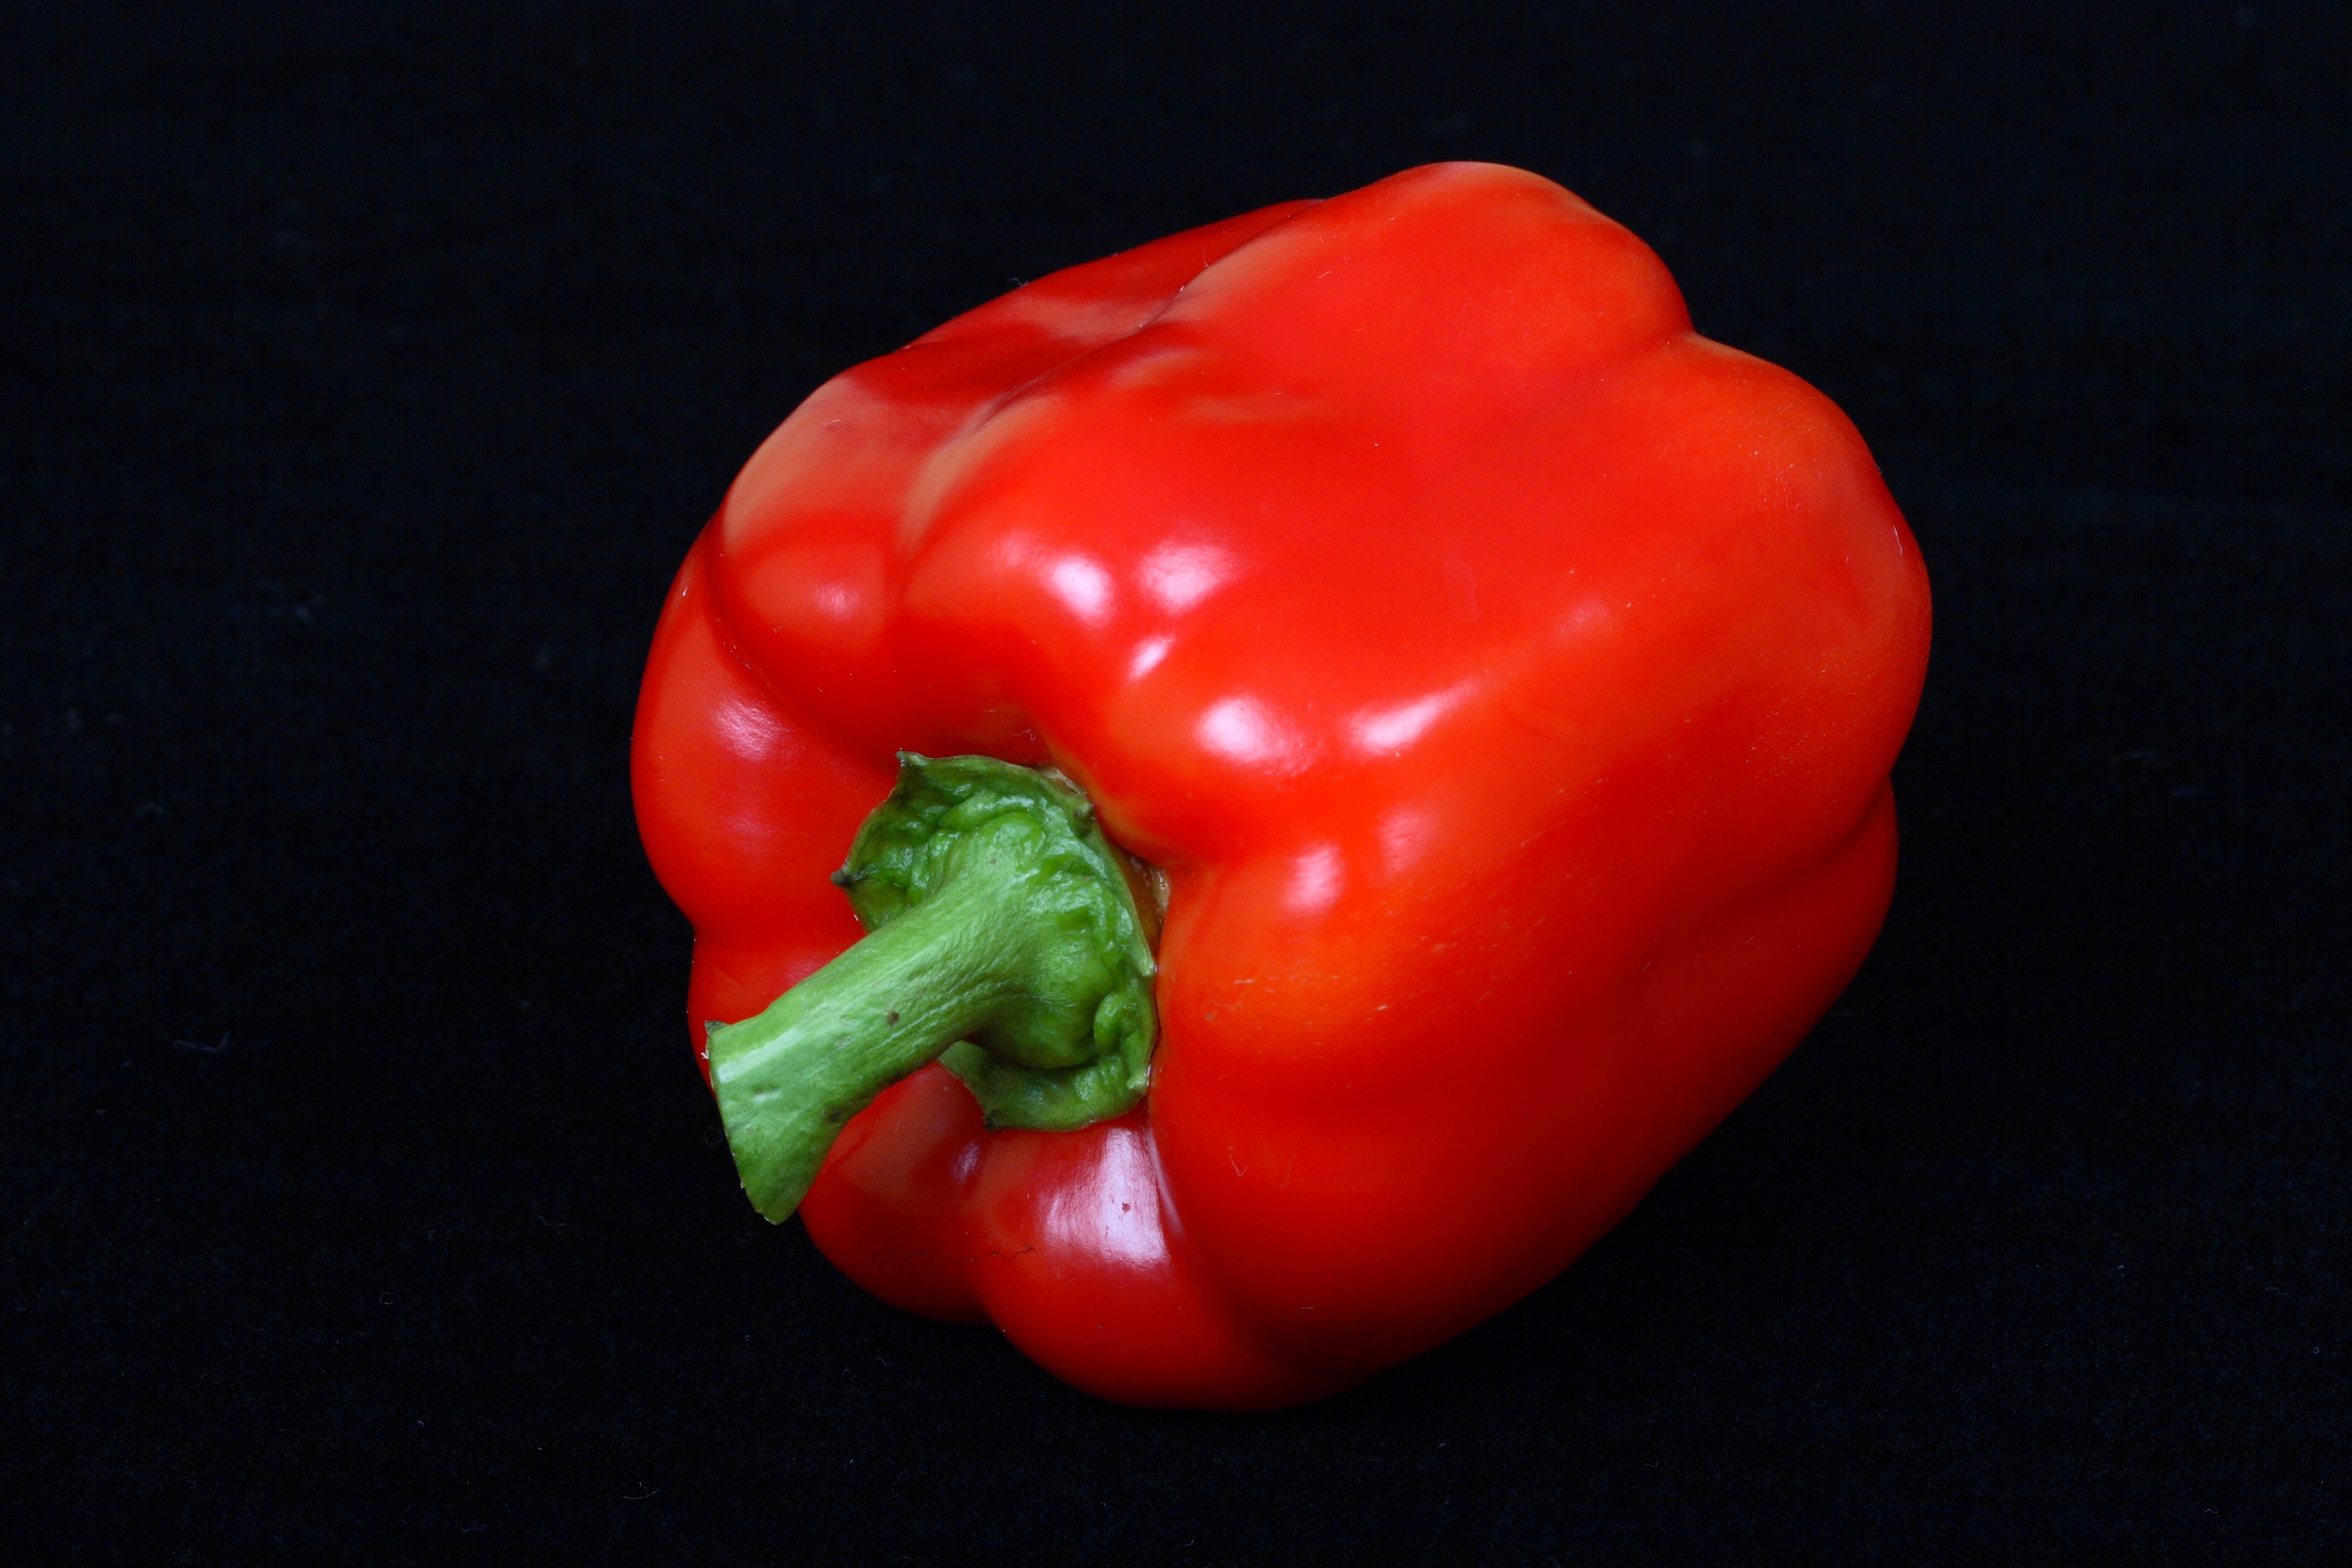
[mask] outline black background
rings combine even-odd
[[[1954,20],[1925,6],[1514,11],[1463,6],[128,6],[15,5],[4,45],[5,428],[0,428],[1,944],[0,1533],[45,1558],[194,1562],[1073,1561],[1134,1563],[2265,1560],[2315,1557],[2344,1528],[2347,1395],[2345,795],[2352,320],[2352,59],[2326,7],[2126,6]],[[1892,921],[1857,984],[1787,1067],[1573,1270],[1491,1323],[1343,1398],[1273,1418],[1131,1413],[1065,1390],[994,1337],[882,1308],[742,1204],[678,1021],[689,934],[643,865],[624,766],[636,677],[667,575],[752,446],[819,381],[1025,279],[1192,224],[1452,156],[1520,163],[1566,184],[1650,240],[1677,273],[1703,331],[1793,367],[1851,412],[1919,533],[1938,595],[1935,666],[1898,781],[1906,843]]]

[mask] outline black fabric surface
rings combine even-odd
[[[2313,1561],[2347,1532],[2346,749],[2352,320],[2351,62],[2334,7],[2184,5],[1927,18],[1928,8],[995,7],[353,5],[289,9],[16,5],[0,47],[6,416],[0,429],[0,1535],[21,1561],[1469,1563]],[[1786,364],[1837,398],[1869,438],[1927,552],[1938,601],[1934,668],[1897,783],[1906,837],[1892,921],[1855,987],[1782,1070],[1576,1268],[1494,1321],[1344,1397],[1270,1418],[1131,1413],[1057,1385],[990,1332],[913,1320],[867,1298],[741,1201],[679,1024],[689,935],[643,863],[625,772],[635,685],[668,574],[748,452],[819,381],[1027,278],[1226,214],[1454,156],[1523,164],[1575,188],[1661,251],[1706,333]]]

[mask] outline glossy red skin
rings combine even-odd
[[[1547,181],[1492,165],[1416,169],[1346,196],[1266,209],[1038,280],[821,388],[755,454],[680,572],[656,636],[637,721],[633,781],[652,863],[698,931],[688,1024],[748,1017],[860,935],[829,880],[904,749],[1059,765],[1089,793],[1110,836],[1170,875],[1153,1087],[1142,1110],[1080,1132],[987,1131],[961,1085],[929,1068],[853,1121],[800,1212],[828,1258],[886,1300],[943,1318],[992,1321],[1048,1371],[1105,1397],[1142,1405],[1267,1408],[1327,1394],[1465,1330],[1565,1268],[1777,1065],[1851,979],[1884,919],[1895,862],[1889,771],[1917,700],[1929,641],[1928,584],[1915,545],[1858,435],[1831,402],[1787,373],[1696,337],[1664,266],[1633,236]]]

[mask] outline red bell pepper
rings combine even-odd
[[[1919,695],[1929,641],[1928,585],[1916,546],[1857,433],[1829,400],[1785,372],[1696,336],[1664,265],[1627,231],[1538,176],[1489,165],[1412,170],[1348,195],[1270,207],[1037,280],[822,387],[755,453],[679,572],[655,639],[634,739],[635,797],[652,864],[697,931],[688,1015],[697,1041],[717,1021],[721,1107],[748,1190],[772,1217],[797,1208],[824,1255],[874,1293],[919,1313],[993,1323],[1051,1373],[1106,1397],[1144,1405],[1268,1408],[1323,1396],[1463,1331],[1551,1278],[1611,1226],[1791,1049],[1857,970],[1891,897],[1896,830],[1887,776]]]

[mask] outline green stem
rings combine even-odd
[[[779,1223],[800,1203],[843,1125],[890,1085],[940,1057],[974,1090],[993,1126],[1073,1128],[1123,1112],[1142,1097],[1156,1026],[1150,987],[1154,966],[1125,869],[1082,795],[1042,773],[985,758],[926,759],[906,752],[894,795],[863,825],[839,881],[870,934],[749,1021],[709,1028],[712,1084],[746,1192],[760,1213]]]

